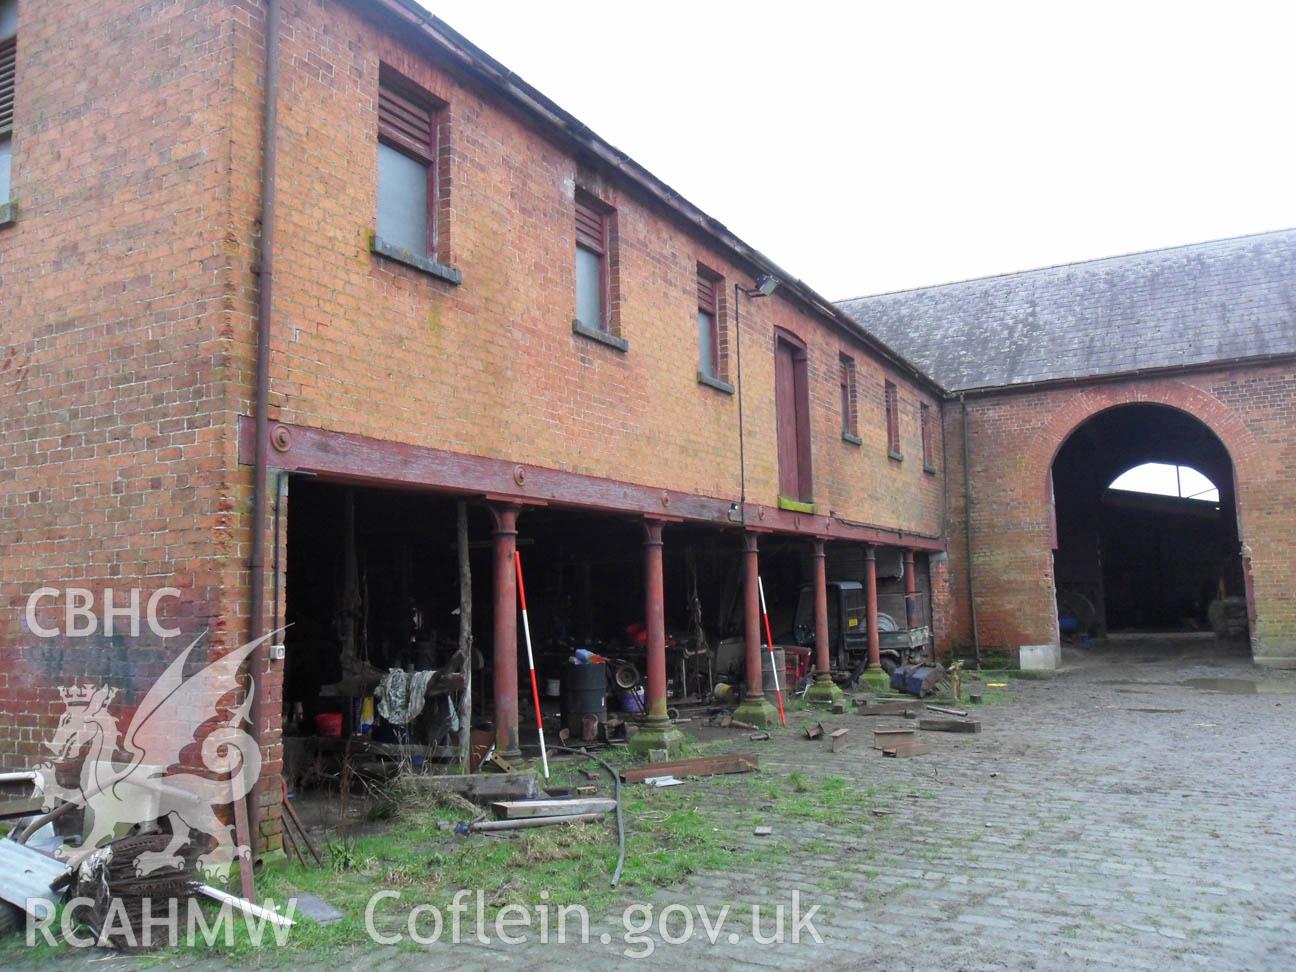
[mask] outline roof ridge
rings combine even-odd
[[[843,298],[833,302],[839,306],[857,301],[963,286],[969,284],[1044,273],[1048,271],[1128,259],[1139,256],[1167,254],[1182,250],[1203,249],[1265,237],[1296,233],[1296,226],[1170,246],[1131,251],[1124,253],[1044,265],[1037,267],[951,281]]]

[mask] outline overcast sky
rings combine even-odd
[[[1296,3],[937,3],[747,2],[566,0],[423,2],[428,8],[779,264],[833,300],[1121,253],[1296,226],[1292,40],[1296,35]]]

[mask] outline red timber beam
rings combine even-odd
[[[291,472],[311,473],[326,479],[393,488],[425,489],[460,494],[507,497],[523,505],[553,505],[667,519],[731,528],[740,528],[933,551],[947,548],[943,538],[848,522],[830,516],[802,513],[749,503],[743,507],[735,500],[704,496],[531,465],[284,423],[272,424],[270,465]],[[240,463],[252,464],[255,424],[247,417],[240,417]]]

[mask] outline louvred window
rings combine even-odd
[[[0,137],[9,136],[12,132],[15,89],[16,61],[16,36],[0,42]]]

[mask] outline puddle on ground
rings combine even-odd
[[[1212,692],[1241,695],[1264,694],[1289,694],[1296,693],[1296,685],[1291,684],[1256,682],[1248,679],[1220,677],[1221,678],[1192,678],[1184,680],[1181,684],[1185,686]]]
[[[1116,678],[1112,679],[1096,680],[1092,684],[1100,685],[1123,686],[1128,686],[1132,683],[1141,686],[1174,686],[1180,684],[1175,682],[1147,680],[1143,679],[1127,678]],[[1126,691],[1136,691],[1138,690],[1126,689]]]

